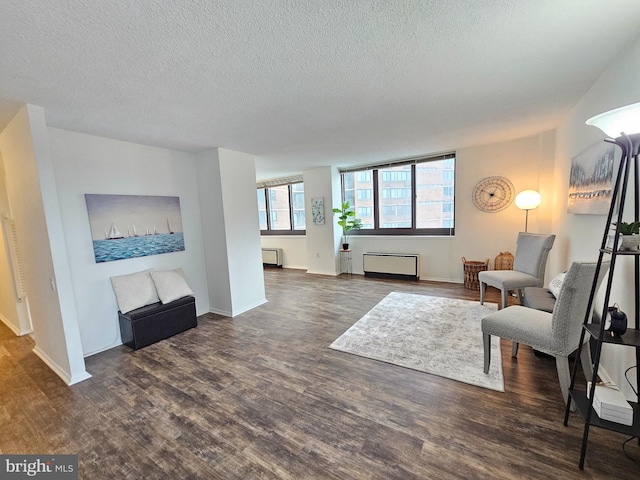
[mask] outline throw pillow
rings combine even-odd
[[[110,278],[113,289],[115,294],[119,309],[123,313],[127,313],[143,306],[158,302],[159,300],[154,283],[150,275],[150,271],[149,270],[131,274],[116,276]]]
[[[567,272],[562,272],[553,278],[549,284],[548,289],[554,297],[558,298],[566,273]]]
[[[176,268],[178,269],[167,271],[152,271],[151,276],[156,287],[157,292],[161,302],[164,304],[169,303],[180,298],[194,294],[185,279],[184,274],[181,268]]]

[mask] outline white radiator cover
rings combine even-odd
[[[420,276],[420,254],[394,253],[386,253],[372,252],[363,254],[363,270],[365,275],[370,274],[397,276],[403,276],[412,277],[418,279]]]
[[[262,256],[263,264],[267,265],[276,266],[282,266],[283,254],[283,250],[276,248],[262,248]]]

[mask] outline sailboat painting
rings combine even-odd
[[[94,253],[96,263],[183,251],[185,250],[179,197],[127,195],[85,194]]]

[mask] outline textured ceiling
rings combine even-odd
[[[640,0],[232,0],[179,2],[128,0],[1,0],[0,5],[0,131],[24,102],[43,106],[50,126],[162,147],[194,152],[219,146],[256,155],[258,176],[263,179],[301,172],[305,168],[331,164],[352,165],[505,140],[552,129],[585,92],[614,57],[637,36],[640,19]]]

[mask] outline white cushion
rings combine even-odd
[[[160,301],[164,304],[169,303],[180,298],[194,294],[185,279],[184,274],[181,268],[168,271],[152,271],[151,276],[155,285]]]
[[[110,278],[119,309],[123,314],[136,309],[159,301],[154,283],[150,275],[149,270],[131,274],[116,276]]]
[[[549,284],[548,289],[554,297],[558,298],[565,277],[567,272],[562,272],[553,278]]]

